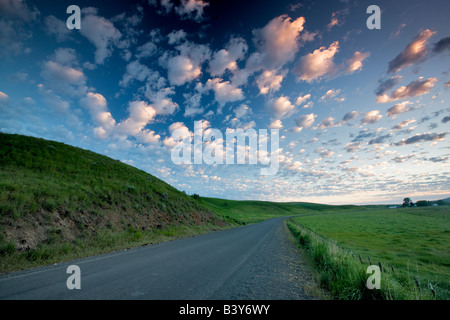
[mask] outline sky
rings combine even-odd
[[[442,199],[450,196],[450,133],[450,2],[445,0],[415,1],[285,1],[142,0],[138,1],[46,1],[0,0],[0,131],[49,139],[90,150],[116,159],[152,174],[188,194],[239,200],[300,201],[333,204],[401,204],[404,197],[410,197],[413,201]],[[205,136],[201,148],[225,146],[225,133],[240,129],[248,131],[279,129],[279,149],[266,151],[278,155],[279,167],[275,175],[261,175],[262,164],[200,163],[176,164],[171,154],[179,141],[171,133],[182,131],[192,139],[196,121],[201,121],[204,132],[220,131],[224,136]],[[80,29],[68,29],[66,22],[73,12],[66,9],[72,4],[80,8]],[[375,12],[367,9],[371,4],[380,7],[379,20],[371,20]],[[368,28],[375,21],[379,21],[380,28]]]

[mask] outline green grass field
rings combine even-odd
[[[381,263],[387,274],[401,285],[406,286],[416,286],[415,276],[420,287],[408,296],[402,295],[402,297],[416,299],[432,297],[430,283],[439,299],[450,299],[450,206],[441,206],[439,207],[425,207],[386,209],[372,209],[361,211],[345,212],[334,214],[301,217],[293,218],[292,222],[297,225],[328,241],[334,242],[342,251],[351,252],[358,263],[360,256],[364,265],[369,266],[369,258],[373,265]]]
[[[258,201],[243,200],[241,201],[202,197],[202,203],[206,205],[209,209],[231,220],[242,224],[259,222],[268,219],[278,217],[283,217],[306,214],[316,214],[326,212],[335,212],[344,211],[361,210],[360,206],[346,205],[336,206],[312,203],[296,202],[280,202]]]

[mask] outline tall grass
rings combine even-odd
[[[393,269],[383,268],[381,275],[381,284],[380,289],[368,289],[366,284],[370,274],[366,273],[369,265],[361,261],[359,257],[352,252],[341,247],[335,242],[322,236],[295,222],[289,218],[287,225],[290,231],[297,240],[299,244],[308,254],[317,269],[317,274],[320,285],[331,293],[336,299],[349,300],[365,300],[369,299],[384,300],[403,300],[434,299],[433,293],[425,288],[418,288],[412,272],[396,274]]]

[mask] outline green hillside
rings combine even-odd
[[[161,241],[167,238],[193,234],[220,228],[228,224],[199,201],[149,174],[116,160],[85,150],[60,143],[37,138],[0,133],[0,271],[11,268],[15,265],[33,265],[53,261],[54,257],[66,256],[71,257],[97,253],[130,246]],[[17,264],[11,256],[23,256]]]

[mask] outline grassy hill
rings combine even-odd
[[[237,201],[189,196],[148,173],[121,162],[96,153],[53,141],[18,135],[0,133],[0,272],[34,266],[178,238],[264,220],[269,218],[357,208],[356,206],[331,206],[309,203],[281,203],[258,201]]]
[[[228,224],[225,220],[198,201],[149,174],[116,160],[85,150],[61,143],[30,137],[0,133],[0,271],[20,265],[28,266],[52,261],[56,257],[68,258],[107,251],[140,244],[157,242],[171,237],[197,233],[220,228]]]

